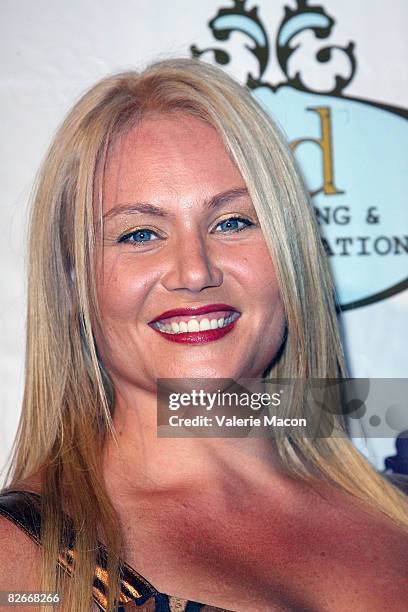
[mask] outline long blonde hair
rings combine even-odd
[[[129,71],[103,79],[80,99],[59,129],[39,173],[30,224],[28,312],[25,389],[22,412],[9,475],[10,487],[41,470],[43,486],[43,590],[54,591],[57,579],[56,563],[63,526],[63,499],[67,499],[76,531],[76,570],[69,586],[70,611],[89,611],[97,539],[102,537],[107,547],[111,580],[109,610],[113,609],[122,544],[114,508],[104,489],[99,459],[107,436],[113,436],[114,389],[98,354],[93,331],[99,316],[94,277],[102,195],[95,182],[97,170],[103,173],[109,148],[116,137],[150,113],[188,113],[215,127],[247,185],[275,265],[287,319],[287,337],[280,357],[267,375],[291,378],[334,378],[345,372],[333,297],[333,287],[318,232],[316,220],[293,155],[273,121],[246,90],[219,69],[196,60],[178,59],[155,63],[142,72]],[[370,504],[408,530],[408,503],[403,494],[376,472],[345,436],[314,439],[293,436],[276,441],[283,465],[295,477],[313,481],[317,474]],[[304,411],[301,402],[293,402],[290,413],[297,417]]]

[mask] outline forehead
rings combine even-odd
[[[147,118],[124,135],[120,136],[113,146],[108,155],[104,179],[104,196],[103,209],[107,212],[118,204],[128,203],[138,200],[147,200],[159,205],[175,199],[186,202],[208,197],[217,192],[245,185],[241,175],[233,162],[216,130],[201,120],[181,113],[171,115],[159,115]]]

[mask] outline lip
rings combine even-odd
[[[222,310],[229,310],[233,312],[240,312],[237,309],[227,304],[219,303],[215,304],[204,305],[199,307],[189,307],[179,308],[168,310],[162,313],[157,317],[149,322],[149,325],[163,319],[172,317],[177,316],[182,316],[191,315],[189,316],[199,315]],[[228,326],[222,329],[226,329],[230,326]],[[210,331],[216,331],[215,329]],[[205,332],[201,332],[204,334]]]

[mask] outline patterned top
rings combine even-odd
[[[120,595],[117,612],[128,612],[132,611],[149,612],[230,612],[232,611],[200,603],[161,593],[142,576],[127,564],[121,562],[122,572]],[[40,509],[41,496],[37,493],[29,491],[5,490],[0,495],[0,514],[12,521],[30,537],[36,544],[41,545],[41,518]],[[99,542],[97,563],[95,571],[92,596],[99,610],[106,611],[107,601],[106,595],[108,582],[106,548]],[[68,533],[67,546],[59,556],[58,565],[64,569],[68,575],[72,575],[73,567],[73,550],[74,532],[71,521],[67,516],[67,521],[69,528]]]

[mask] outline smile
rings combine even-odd
[[[217,340],[230,332],[241,315],[238,311],[224,310],[214,311],[196,315],[190,314],[183,315],[177,314],[171,317],[167,316],[149,323],[149,326],[169,341],[195,344]],[[201,311],[206,309],[202,308]]]

